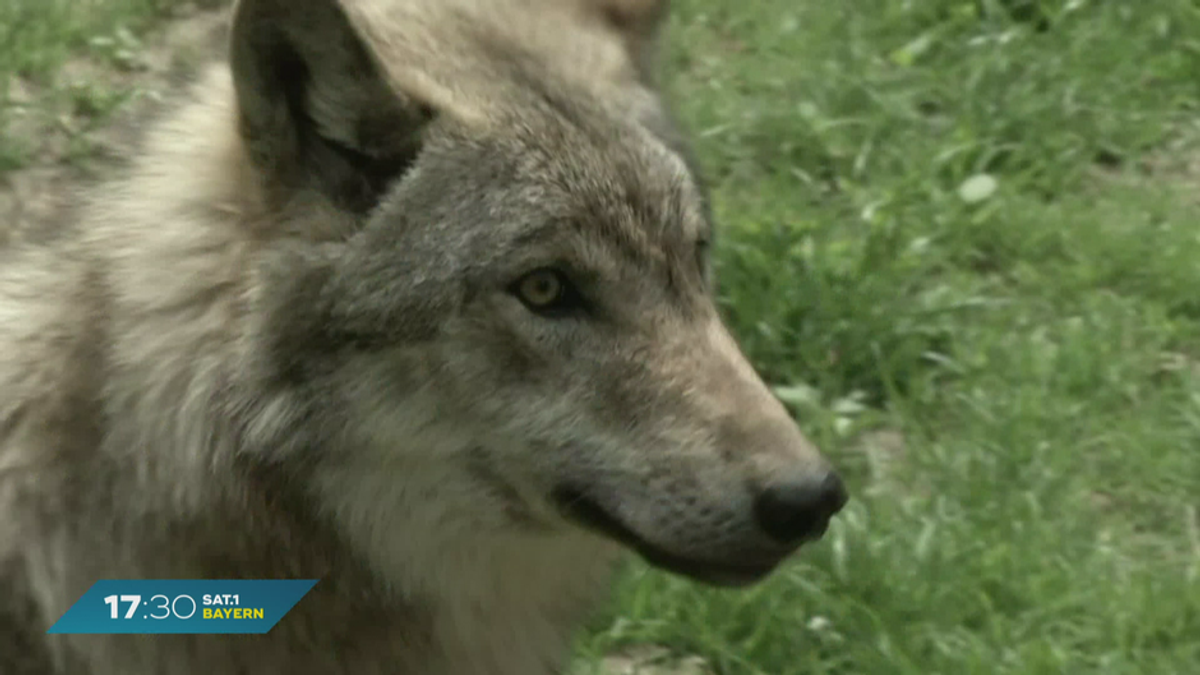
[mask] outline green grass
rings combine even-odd
[[[88,133],[108,119],[109,114],[134,93],[117,81],[67,83],[58,76],[71,60],[118,72],[137,69],[136,57],[142,46],[139,37],[182,3],[177,0],[3,0],[0,4],[0,171],[9,170],[45,159],[82,159],[89,155]],[[67,147],[46,154],[44,136],[65,134]],[[204,0],[200,4],[213,4],[219,0]]]
[[[1195,0],[873,0],[675,0],[669,56],[671,87],[710,179],[722,232],[717,248],[723,305],[751,357],[794,407],[804,428],[846,472],[856,498],[828,535],[761,587],[737,592],[708,589],[634,564],[621,581],[614,601],[579,645],[582,660],[628,644],[654,642],[703,656],[722,674],[1200,673],[1200,62],[1200,4]],[[100,54],[110,43],[92,38],[142,30],[162,14],[164,2],[143,0],[78,3],[21,0],[0,6],[0,77],[46,78],[71,54]],[[883,434],[904,443],[886,453],[870,450],[863,438]],[[996,187],[965,199],[959,188],[983,175]]]
[[[1200,168],[1200,109],[1200,4],[1190,0],[1041,2],[1041,22],[1022,22],[997,2],[943,0],[830,2],[678,0],[670,55],[673,89],[711,179],[723,235],[717,250],[724,306],[755,363],[795,401],[802,424],[848,474],[856,498],[828,536],[761,588],[746,592],[707,590],[636,565],[583,651],[596,654],[626,642],[658,642],[707,657],[721,674],[1200,673]],[[861,435],[882,429],[906,441],[884,471],[878,453],[863,452]],[[958,188],[979,174],[993,178],[997,189],[983,200],[964,200]]]

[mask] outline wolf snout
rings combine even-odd
[[[753,499],[753,510],[758,526],[771,538],[782,544],[791,544],[820,537],[826,530],[832,517],[846,505],[849,496],[841,477],[833,470],[815,476],[777,480],[769,484]]]

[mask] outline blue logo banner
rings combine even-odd
[[[239,580],[102,580],[95,583],[47,632],[54,634],[265,634],[316,584],[317,580]]]

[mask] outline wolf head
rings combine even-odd
[[[654,52],[665,0],[312,0],[241,0],[234,17],[232,62],[241,136],[265,216],[288,234],[264,259],[253,296],[261,320],[252,334],[257,417],[246,432],[279,455],[308,453],[311,480],[334,515],[357,523],[367,539],[404,541],[414,530],[542,537],[585,530],[633,548],[655,565],[713,583],[738,584],[760,579],[802,543],[820,536],[847,498],[841,482],[754,371],[717,314],[709,260],[712,232],[703,190],[654,87]]]

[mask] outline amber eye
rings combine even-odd
[[[511,291],[532,311],[546,315],[554,315],[568,312],[581,306],[581,299],[567,278],[559,271],[548,268],[542,268],[529,273],[521,278],[512,286]]]
[[[534,308],[543,308],[554,304],[563,294],[564,284],[557,273],[551,270],[539,270],[527,275],[519,282],[518,291],[521,299]]]

